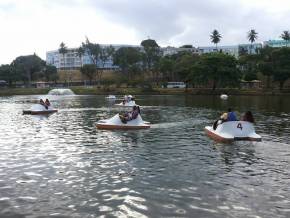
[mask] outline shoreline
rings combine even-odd
[[[68,87],[77,95],[107,95],[111,94],[116,95],[124,95],[128,94],[137,95],[217,95],[226,94],[234,96],[290,96],[290,90],[277,90],[255,89],[217,89],[213,91],[212,89],[198,89],[194,88],[182,89],[155,88],[151,89],[137,88],[109,88],[87,87]],[[26,95],[44,95],[54,88],[0,88],[0,96]]]

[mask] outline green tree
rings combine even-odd
[[[257,74],[259,70],[259,64],[258,64],[260,60],[258,55],[250,54],[245,54],[241,56],[240,57],[238,63],[243,76],[243,78],[245,81],[249,81],[256,80],[257,78]]]
[[[11,85],[16,82],[21,80],[21,75],[18,73],[17,72],[12,66],[7,64],[8,65],[1,65],[0,68],[0,80],[6,80],[4,81],[8,82],[9,86],[13,86]]]
[[[113,55],[115,51],[114,47],[111,44],[110,46],[102,47],[100,53],[100,60],[102,64],[102,68],[105,68],[105,65],[107,61],[111,58],[112,58]]]
[[[286,41],[286,46],[287,48],[290,40],[290,35],[289,31],[283,31],[282,35],[281,33],[281,38]]]
[[[253,44],[256,40],[257,38],[258,40],[258,33],[253,29],[251,29],[248,33],[247,37],[251,44],[251,47],[250,54],[252,54]]]
[[[142,46],[145,52],[144,61],[145,61],[145,65],[148,71],[149,70],[153,70],[154,66],[156,66],[156,62],[157,64],[160,57],[161,57],[161,53],[159,45],[157,44],[155,40],[151,39],[146,39],[148,40],[144,40],[141,42],[141,46]]]
[[[112,58],[115,52],[115,48],[111,45],[108,47],[106,47],[106,52],[110,58]]]
[[[83,66],[82,59],[83,55],[85,54],[85,50],[83,46],[80,46],[77,50],[77,55],[80,59],[81,65],[80,63],[81,68]]]
[[[165,57],[160,58],[158,65],[159,65],[159,71],[160,71],[162,75],[162,79],[164,80],[165,78],[168,82],[170,80],[174,81],[175,80],[174,69],[175,61],[171,58],[167,56]]]
[[[55,66],[51,65],[46,65],[44,69],[44,76],[46,81],[49,82],[47,81],[52,81],[56,83],[56,81],[57,81],[59,77],[58,78],[57,68]]]
[[[267,46],[260,50],[258,66],[259,71],[265,76],[266,76],[267,80],[266,85],[267,88],[270,88],[271,81],[273,74],[273,55],[272,55],[274,48]]]
[[[102,76],[102,70],[99,69],[99,65],[101,60],[100,59],[101,54],[102,50],[101,46],[100,45],[95,43],[91,43],[88,38],[86,38],[86,42],[81,44],[84,50],[88,55],[91,61],[96,67],[96,76],[99,84],[100,84]]]
[[[42,71],[45,65],[45,61],[44,61],[35,54],[34,55],[22,56],[17,57],[12,63],[11,65],[15,71],[16,74],[20,74],[22,78],[27,84],[29,87],[31,84],[32,79],[36,79],[37,79],[37,73],[38,72]],[[33,77],[35,74],[36,76],[35,78],[33,78]]]
[[[178,58],[176,60],[174,71],[175,71],[177,75],[177,79],[182,81],[187,82],[189,75],[192,71],[192,69],[194,65],[199,59],[200,58],[196,55],[194,55],[185,53]]]
[[[63,69],[65,69],[65,55],[68,51],[68,50],[64,42],[61,42],[60,46],[58,50],[61,55],[62,53],[63,59],[64,66]],[[60,67],[61,69],[61,66]]]
[[[116,51],[113,56],[113,61],[115,66],[116,65],[120,67],[122,73],[128,77],[128,79],[131,79],[131,76],[132,72],[128,70],[130,69],[128,68],[132,68],[132,66],[138,64],[141,60],[141,54],[139,50],[139,49],[131,47],[122,47]]]
[[[281,90],[282,90],[284,86],[284,84],[290,77],[290,48],[286,47],[284,47],[282,48],[273,50],[272,56],[273,60],[273,77],[274,81],[279,82],[280,91]]]
[[[88,38],[86,38],[86,42],[81,44],[83,49],[88,55],[92,63],[96,65],[98,68],[99,60],[100,62],[101,47],[100,45],[95,43],[91,43]]]
[[[96,65],[94,64],[87,64],[83,65],[80,69],[81,73],[87,77],[89,79],[90,83],[91,84],[92,84],[92,80],[95,78],[97,69],[96,70]]]
[[[217,86],[225,87],[229,86],[232,87],[236,87],[239,83],[241,76],[239,69],[237,67],[237,60],[232,56],[227,54],[219,53],[212,53],[208,54],[203,54],[198,62],[192,67],[192,71],[190,76],[192,80],[198,82],[207,83],[212,82],[212,90],[215,90]]]
[[[215,31],[214,29],[210,36],[211,42],[215,44],[216,45],[216,49],[217,51],[217,46],[219,42],[220,42],[222,37],[220,33],[219,34],[218,30],[215,29]]]

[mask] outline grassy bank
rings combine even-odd
[[[255,95],[259,96],[278,95],[290,95],[290,90],[283,90],[282,92],[278,90],[265,90],[261,89],[257,90],[243,89],[245,90],[239,89],[218,89],[214,91],[210,89],[170,89],[156,88],[152,89],[132,88],[107,88],[89,87],[85,87],[81,86],[79,87],[70,87],[75,94],[80,95],[109,95],[107,94],[122,95],[128,94],[135,95],[194,95],[219,95],[223,93],[230,95],[251,95],[255,96]],[[2,88],[0,91],[0,96],[23,95],[43,95],[48,93],[51,88]]]
[[[19,95],[37,95],[46,94],[48,93],[50,89],[48,88],[41,89],[31,88],[1,88],[0,91],[0,96],[4,96]]]

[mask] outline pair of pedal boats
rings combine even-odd
[[[46,106],[40,104],[36,104],[32,106],[31,107],[29,110],[23,110],[23,114],[38,115],[47,115],[58,112],[59,111],[51,106],[44,107]],[[133,100],[130,101],[122,102],[118,104],[114,104],[117,106],[126,107],[132,107],[136,105],[135,101]],[[116,96],[112,95],[107,96],[109,97],[105,97],[108,99],[116,99]],[[132,96],[128,96],[131,97],[132,99]]]
[[[254,127],[253,123],[245,121],[229,121],[218,125],[215,131],[212,126],[206,126],[205,131],[208,136],[216,141],[228,143],[228,142],[239,141],[260,141],[262,140],[261,136],[256,133]],[[117,114],[111,118],[103,120],[98,121],[96,125],[98,129],[114,130],[115,129],[146,129],[150,128],[150,123],[142,120],[140,113],[135,120],[128,121],[126,124],[122,123],[121,119],[119,118],[119,114]]]

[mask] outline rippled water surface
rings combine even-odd
[[[22,218],[41,217],[89,217],[242,217],[256,218],[261,217],[290,217],[290,110],[289,97],[230,97],[228,101],[223,101],[214,96],[137,96],[137,103],[142,105],[142,119],[152,122],[152,128],[148,130],[130,131],[112,131],[96,130],[95,125],[97,120],[111,117],[120,110],[110,105],[103,96],[59,96],[51,97],[51,102],[60,111],[48,117],[40,116],[22,115],[22,110],[27,109],[42,96],[14,96],[0,98],[0,217],[18,217]],[[263,136],[263,141],[258,143],[244,142],[229,144],[217,144],[204,134],[204,127],[210,124],[223,111],[229,106],[241,113],[249,109],[253,111],[257,122],[256,131]]]

